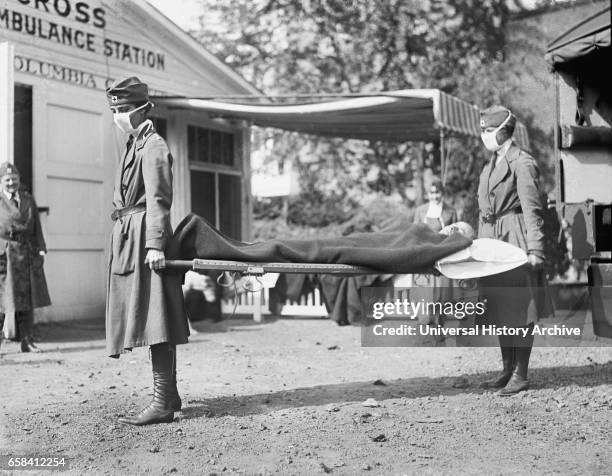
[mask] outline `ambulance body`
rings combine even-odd
[[[609,67],[612,62],[610,6],[600,12],[572,27],[549,45],[546,59],[553,69],[555,88],[555,157],[557,190],[556,204],[558,213],[571,227],[573,258],[590,260],[589,273],[590,293],[595,335],[612,337],[612,75]]]

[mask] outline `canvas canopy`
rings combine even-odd
[[[608,54],[611,44],[611,7],[609,6],[600,12],[585,20],[575,25],[549,44],[545,58],[555,68],[563,67],[568,63],[579,58],[608,49]]]
[[[194,98],[155,97],[154,102],[172,107],[205,111],[209,116],[230,119],[246,120],[260,127],[269,127],[321,136],[399,142],[413,141],[438,142],[447,134],[480,137],[479,111],[476,106],[435,89],[389,91],[368,96],[344,98],[307,103],[279,104],[253,104]],[[518,144],[528,149],[528,137],[525,127],[519,122],[515,134]]]

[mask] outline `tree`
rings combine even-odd
[[[502,102],[512,107],[512,98],[518,90],[518,76],[511,72],[517,65],[508,64],[505,52],[508,42],[506,31],[509,13],[504,0],[228,0],[202,0],[204,15],[200,18],[201,29],[193,33],[206,47],[269,95],[326,94],[352,94],[411,88],[436,88],[480,105]],[[410,204],[420,200],[422,196],[408,197],[405,189],[414,179],[415,163],[424,163],[435,170],[436,162],[429,160],[433,145],[378,143],[333,140],[274,131],[263,131],[264,136],[274,138],[273,160],[291,161],[300,173],[304,189],[302,195],[293,200],[293,209],[305,211],[291,215],[296,222],[324,225],[329,219],[315,220],[316,215],[340,220],[377,195],[400,197]],[[473,215],[474,205],[466,191],[473,187],[485,159],[480,143],[451,140],[447,150],[452,158],[449,170],[449,186],[455,201],[461,202],[461,193],[466,195],[463,207]]]

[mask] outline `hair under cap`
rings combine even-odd
[[[0,164],[0,177],[10,174],[15,174],[19,175],[19,171],[15,164],[7,162],[3,162],[5,163]]]
[[[106,89],[107,98],[110,106],[116,106],[128,104],[141,104],[149,101],[148,86],[137,77],[133,76],[122,80],[117,81],[110,87]]]

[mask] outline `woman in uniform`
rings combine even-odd
[[[141,425],[173,421],[175,411],[181,411],[181,400],[177,391],[176,374],[176,345],[186,343],[189,334],[181,287],[182,276],[164,271],[171,236],[170,211],[173,197],[172,180],[172,159],[165,140],[156,132],[148,113],[152,105],[149,100],[147,85],[134,76],[116,83],[106,91],[115,124],[129,137],[116,173],[113,203],[115,210],[112,215],[114,222],[111,239],[106,315],[107,352],[113,357],[139,346],[150,346],[153,375],[154,393],[152,402],[137,415],[120,418],[121,423]]]
[[[478,237],[498,239],[522,248],[528,255],[528,263],[520,268],[480,279],[483,297],[487,299],[487,311],[483,323],[516,328],[527,328],[527,337],[499,336],[503,370],[500,376],[482,384],[487,388],[499,389],[499,395],[513,395],[528,388],[528,366],[533,343],[533,325],[544,314],[545,286],[542,265],[544,260],[543,205],[541,198],[539,169],[533,157],[518,147],[512,139],[517,118],[504,106],[493,106],[481,112],[481,137],[485,146],[493,155],[481,173],[478,186],[479,228]]]

